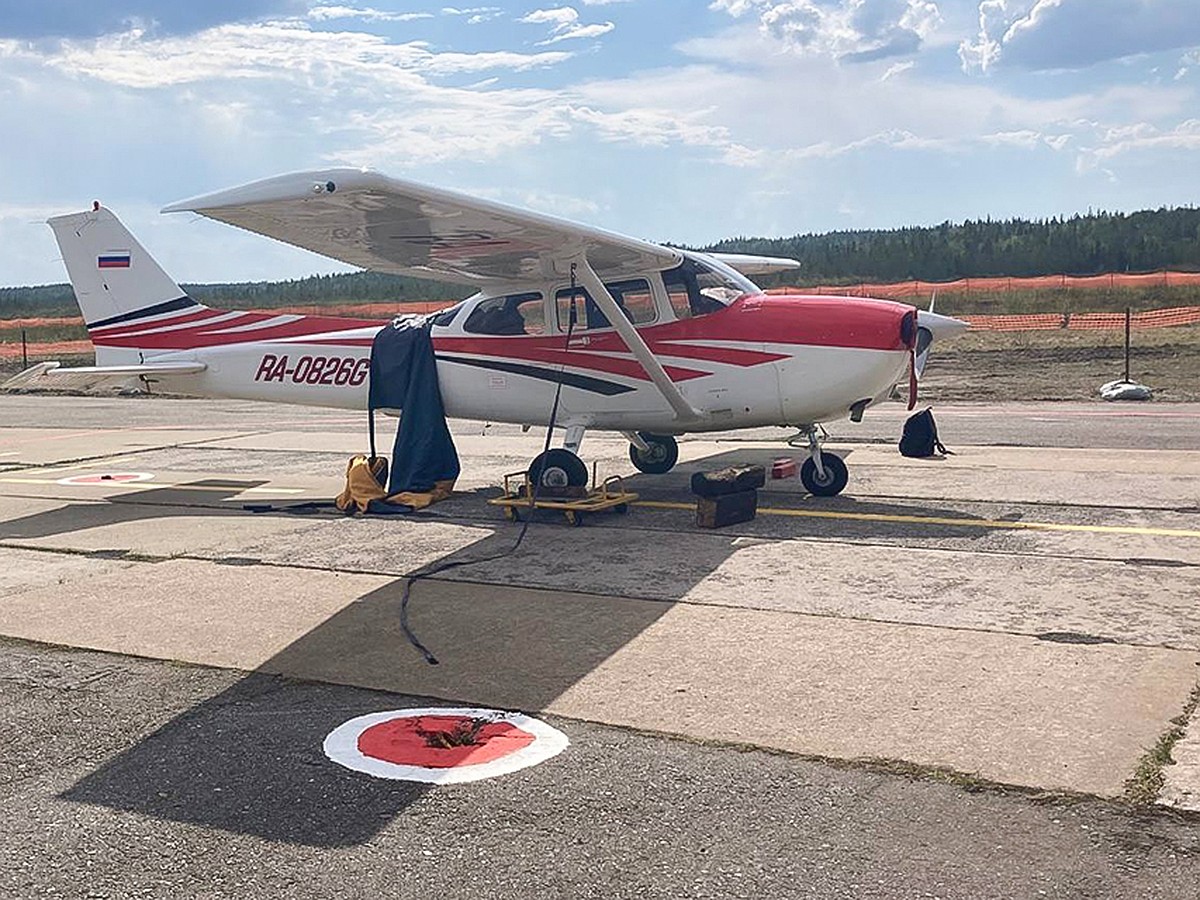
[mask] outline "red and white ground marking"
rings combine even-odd
[[[151,473],[133,472],[117,472],[115,473],[92,473],[66,477],[58,480],[57,483],[61,485],[95,485],[129,483],[141,482],[150,480],[155,476]]]
[[[546,723],[523,714],[476,708],[414,708],[366,714],[345,722],[327,736],[322,746],[329,759],[350,769],[383,778],[439,784],[462,783],[508,774],[553,758],[570,744],[566,735]],[[474,727],[473,742],[456,746],[442,738]]]

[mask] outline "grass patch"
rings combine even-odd
[[[1180,715],[1171,720],[1171,726],[1141,759],[1133,775],[1126,783],[1125,799],[1134,805],[1147,806],[1154,804],[1165,782],[1165,768],[1173,764],[1172,751],[1176,743],[1185,735],[1187,726],[1200,701],[1200,684],[1191,693]]]
[[[1167,287],[1163,286],[1111,289],[1065,288],[1003,292],[938,293],[935,310],[948,315],[1015,315],[1047,313],[1122,312],[1128,307],[1137,311],[1163,308],[1200,305],[1200,286],[1191,285]],[[928,299],[918,305],[927,308]]]
[[[38,325],[22,327],[14,325],[8,326],[0,319],[0,343],[20,343],[23,330],[28,344],[78,340],[88,340],[88,333],[81,321],[77,324]]]

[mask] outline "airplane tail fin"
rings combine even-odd
[[[105,348],[95,339],[101,334],[111,334],[114,330],[168,323],[171,319],[208,309],[189,297],[165,272],[113,213],[97,204],[92,210],[55,217],[48,220],[59,246],[85,324],[97,347],[97,364],[121,362],[138,355],[136,350]]]

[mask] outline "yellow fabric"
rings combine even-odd
[[[370,465],[366,456],[356,455],[350,459],[347,468],[345,489],[335,500],[336,507],[345,512],[359,511],[364,513],[372,500],[383,500],[388,496],[380,482],[381,476],[386,478],[386,461],[378,456],[374,461],[374,466]]]
[[[454,478],[436,482],[432,491],[423,493],[411,492],[402,492],[388,496],[386,502],[394,504],[401,504],[411,506],[418,510],[445,499],[451,495],[455,482]]]
[[[371,501],[382,501],[390,504],[410,506],[416,509],[423,509],[450,496],[455,483],[453,479],[438,481],[431,492],[400,492],[389,496],[381,483],[386,480],[387,466],[386,460],[381,457],[376,458],[373,466],[369,464],[367,456],[357,455],[350,459],[346,473],[346,486],[335,500],[336,507],[345,512],[367,512]]]

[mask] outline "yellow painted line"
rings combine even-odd
[[[995,520],[974,518],[966,519],[930,516],[860,513],[758,507],[759,514],[807,518],[818,518],[872,522],[1000,529],[1018,529],[1107,534],[1200,538],[1200,530],[1194,530],[1125,526],[1083,525],[1028,521]],[[694,510],[696,505],[682,502],[636,500],[633,505],[665,509]]]

